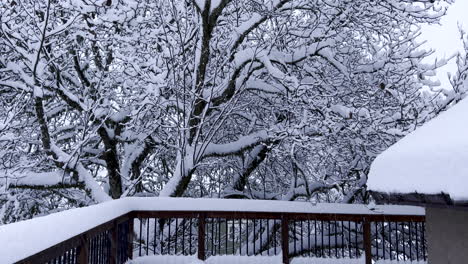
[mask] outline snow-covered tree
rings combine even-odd
[[[351,202],[363,199],[367,170],[374,156],[437,112],[439,94],[420,92],[435,85],[427,80],[443,62],[427,65],[421,61],[432,52],[422,50],[416,40],[420,24],[436,22],[446,11],[439,4],[446,1],[298,0],[271,0],[253,1],[231,0],[149,0],[143,1],[7,0],[0,3],[0,147],[0,193],[1,217],[7,222],[53,211],[133,195],[242,197],[246,198]],[[453,80],[454,88],[464,76],[461,71]]]

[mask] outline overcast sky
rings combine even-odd
[[[435,50],[434,56],[441,58],[450,56],[458,51],[462,49],[462,45],[458,28],[457,23],[462,24],[463,28],[468,32],[468,0],[456,0],[454,4],[449,7],[448,13],[441,21],[441,25],[427,26],[423,27],[423,35],[421,36],[421,40],[427,40],[426,48],[431,48]],[[447,76],[447,72],[455,73],[456,69],[455,59],[450,64],[440,69],[438,73],[438,78],[442,81],[442,86],[447,87],[449,84]],[[432,62],[434,61],[432,57]]]

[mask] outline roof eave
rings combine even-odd
[[[372,191],[369,191],[372,197],[380,204],[389,204],[410,205],[430,207],[461,209],[468,209],[468,200],[453,200],[449,195],[444,193],[434,194],[423,194],[415,192],[413,193],[388,193]]]

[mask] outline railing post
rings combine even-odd
[[[88,264],[89,252],[87,236],[85,233],[83,236],[82,234],[80,241],[80,245],[78,246],[77,259],[77,263],[80,264]]]
[[[282,256],[283,264],[289,264],[289,220],[287,215],[286,214],[282,214],[281,225],[281,238],[282,252]]]
[[[110,264],[118,264],[117,243],[118,245],[118,226],[117,221],[113,221],[113,225],[111,229],[110,230],[110,234],[111,238],[110,241],[111,245]]]
[[[198,218],[199,221],[198,226],[198,259],[202,260],[203,262],[206,258],[205,249],[205,232],[206,214],[204,213],[199,213]]]
[[[372,260],[371,243],[371,225],[368,219],[364,218],[363,223],[363,240],[365,255],[365,263],[368,264],[372,264]]]
[[[131,214],[128,220],[128,229],[127,254],[128,258],[131,259],[133,258],[133,245],[134,227],[134,218]]]

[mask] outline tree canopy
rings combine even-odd
[[[466,54],[459,55],[459,73],[452,78],[452,87],[437,88],[431,77],[445,61],[441,60],[428,64],[422,61],[433,52],[422,49],[416,39],[422,24],[437,23],[446,11],[445,1],[421,0],[412,1],[394,0],[144,0],[116,1],[58,0],[7,0],[0,3],[0,215],[4,223],[64,209],[129,196],[176,196],[326,201],[347,203],[366,200],[365,185],[368,168],[374,157],[404,135],[463,97],[466,90],[467,69]]]

